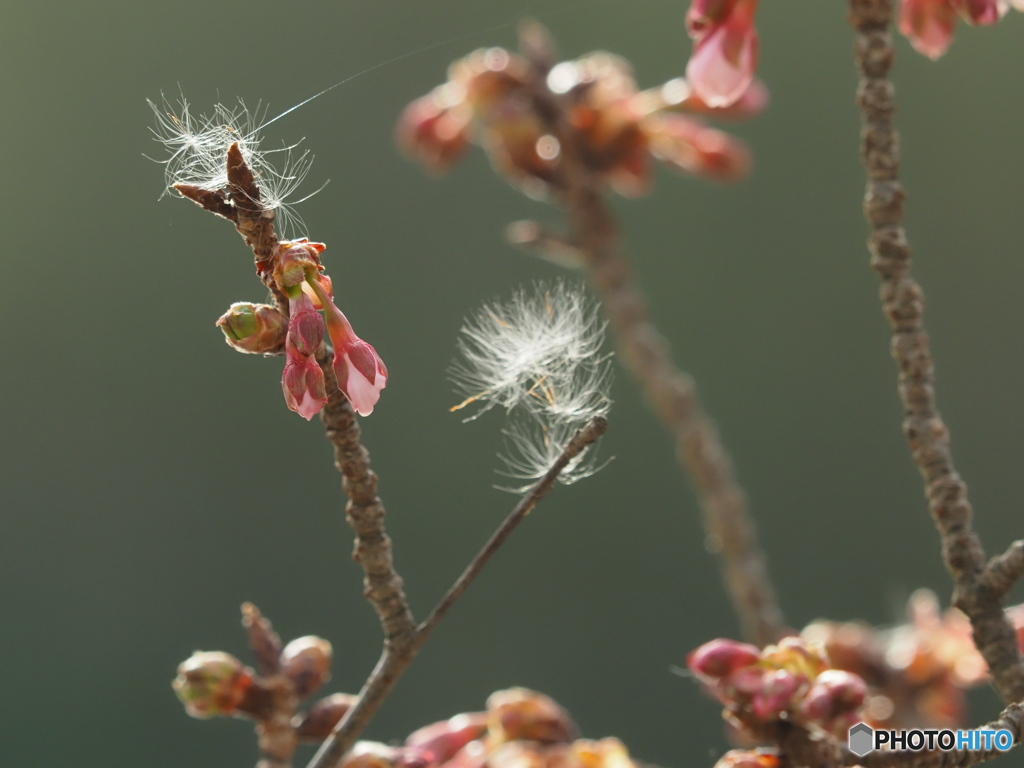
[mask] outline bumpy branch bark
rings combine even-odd
[[[593,444],[607,430],[607,420],[599,416],[576,433],[545,475],[519,502],[426,619],[411,633],[392,638],[386,645],[373,672],[364,685],[357,701],[323,744],[309,764],[307,768],[335,768],[355,743],[360,734],[444,616],[516,527],[550,490],[561,473],[571,461]]]
[[[515,243],[582,258],[609,319],[624,360],[639,382],[654,411],[674,437],[679,460],[696,488],[703,510],[704,526],[710,547],[719,554],[726,589],[747,639],[761,646],[774,642],[787,632],[744,493],[736,477],[731,458],[722,443],[715,423],[703,410],[693,379],[674,366],[667,343],[652,322],[645,298],[635,282],[629,260],[620,243],[617,227],[604,198],[605,186],[589,166],[569,124],[566,104],[546,89],[546,69],[554,59],[539,28],[529,24],[522,29],[521,48],[536,70],[533,92],[539,114],[545,116],[562,149],[558,175],[553,185],[568,219],[570,237],[564,240],[547,234],[537,226],[519,222],[510,232]]]
[[[415,622],[403,590],[403,582],[393,565],[391,541],[384,526],[385,509],[377,493],[377,476],[370,467],[369,454],[360,441],[361,430],[348,399],[338,388],[334,372],[330,364],[330,356],[322,349],[318,359],[324,374],[327,391],[332,393],[321,414],[328,439],[334,449],[335,465],[344,478],[343,487],[349,500],[346,509],[346,519],[356,535],[353,557],[364,570],[364,594],[377,613],[384,632],[385,646],[402,646],[415,631]]]
[[[910,273],[911,253],[902,224],[904,192],[898,179],[899,163],[898,135],[891,120],[895,109],[894,88],[888,77],[895,55],[889,30],[893,15],[893,0],[849,0],[849,20],[857,33],[856,62],[861,75],[857,99],[862,115],[862,160],[869,176],[863,211],[872,230],[869,240],[872,267],[881,275],[881,300],[892,329],[892,353],[899,370],[899,391],[905,414],[903,427],[914,461],[924,478],[926,498],[942,540],[943,557],[955,583],[954,603],[970,617],[976,645],[990,667],[994,686],[1007,703],[1024,700],[1024,673],[1013,628],[1004,613],[1000,598],[1009,588],[1008,580],[1021,575],[1023,554],[1014,550],[988,567],[982,546],[972,526],[972,510],[965,483],[954,468],[949,433],[936,405],[934,365],[923,320],[924,293]]]

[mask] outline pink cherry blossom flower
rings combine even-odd
[[[371,345],[356,336],[350,323],[317,281],[310,279],[307,283],[315,291],[324,309],[328,334],[334,347],[334,357],[333,366],[339,387],[349,400],[354,410],[361,416],[369,416],[380,397],[380,392],[386,385],[388,373],[384,363]]]
[[[903,0],[900,10],[899,25],[900,32],[907,37],[917,51],[934,60],[942,56],[951,44],[956,23],[956,12],[948,0]]]
[[[758,36],[753,22],[758,0],[695,0],[688,15],[687,25],[695,46],[686,70],[687,78],[699,98],[708,106],[714,108],[727,107],[739,100],[751,85],[758,62]]]

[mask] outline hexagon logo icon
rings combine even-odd
[[[872,751],[873,745],[873,729],[865,723],[860,722],[849,729],[848,738],[848,746],[850,751],[858,757],[862,757]]]

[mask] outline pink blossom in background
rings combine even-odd
[[[753,22],[758,0],[694,0],[687,17],[688,30],[695,43],[686,71],[687,78],[699,98],[710,107],[719,108],[730,106],[742,97],[752,83],[758,62],[758,36]]]
[[[952,41],[957,19],[956,13],[948,0],[903,0],[900,10],[899,23],[899,30],[911,43],[915,50],[932,59],[937,59],[945,53]]]

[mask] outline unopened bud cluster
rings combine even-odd
[[[190,715],[199,718],[235,715],[254,682],[255,673],[230,654],[219,652],[195,652],[191,657],[179,665],[172,687]]]
[[[373,742],[359,742],[342,763],[342,768],[483,768],[636,768],[624,745],[617,739],[586,740],[577,738],[577,728],[566,711],[549,697],[522,687],[495,692],[488,698],[486,712],[465,713],[424,727],[411,734],[402,746],[395,747]]]
[[[933,59],[937,59],[943,55],[951,44],[958,21],[963,21],[971,25],[989,26],[998,22],[1011,7],[1024,12],[1024,0],[902,0],[899,18],[899,31],[906,36],[917,51]]]
[[[765,87],[748,79],[743,91],[727,102],[710,103],[682,77],[654,90],[640,92],[625,59],[600,51],[541,71],[527,57],[501,48],[478,50],[451,65],[447,82],[406,107],[397,127],[398,145],[434,172],[444,172],[460,158],[472,142],[482,145],[497,171],[529,193],[539,197],[557,185],[565,150],[563,143],[569,141],[590,170],[621,195],[637,196],[650,189],[652,157],[679,171],[719,181],[733,181],[745,175],[751,161],[746,147],[732,136],[706,125],[700,116],[744,117],[758,113],[768,103]],[[564,106],[565,120],[556,119],[549,106],[555,102]]]
[[[823,646],[833,667],[857,674],[868,684],[869,692],[864,711],[864,721],[876,728],[958,728],[966,722],[966,690],[984,683],[988,678],[987,665],[975,647],[969,619],[955,607],[942,612],[935,594],[927,590],[919,590],[911,596],[908,606],[908,623],[892,628],[879,630],[860,623],[815,622],[802,631],[803,638]],[[1019,642],[1024,639],[1024,612],[1019,607],[1008,610],[1008,615],[1018,630]]]
[[[288,299],[289,316],[287,320],[275,307],[236,303],[217,322],[229,344],[240,351],[272,354],[285,353],[286,362],[282,377],[282,388],[287,406],[308,420],[321,411],[329,396],[324,374],[316,358],[325,334],[329,335],[334,351],[332,366],[340,389],[360,415],[367,416],[371,413],[387,381],[387,369],[372,346],[356,336],[350,323],[334,302],[332,281],[324,272],[319,256],[327,246],[304,239],[279,242],[269,262],[269,270],[276,285]]]
[[[290,700],[302,700],[316,692],[329,679],[332,656],[331,644],[322,638],[311,636],[299,637],[281,648],[281,641],[270,624],[253,605],[247,604],[243,609],[253,651],[263,674],[258,673],[231,654],[220,652],[196,652],[179,666],[172,687],[189,715],[199,718],[222,716],[263,720],[271,716],[279,704],[278,699],[283,690]],[[318,726],[311,738],[321,739],[350,707],[354,698],[340,694],[318,701],[307,714],[296,717],[297,721],[314,717],[319,722],[327,720],[328,726]]]
[[[821,647],[797,637],[789,637],[761,651],[755,646],[724,639],[713,640],[693,651],[688,658],[688,666],[710,693],[725,705],[724,715],[731,724],[748,734],[756,736],[775,722],[785,720],[841,736],[858,720],[867,691],[864,681],[853,673],[832,668]]]

